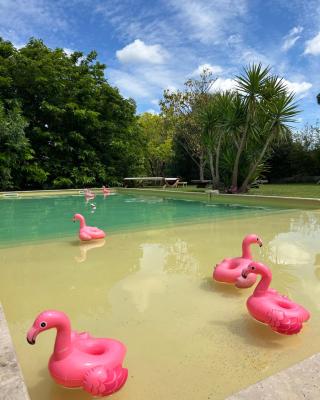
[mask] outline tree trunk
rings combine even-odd
[[[247,176],[243,182],[239,191],[241,193],[243,193],[247,191],[248,186],[249,182],[257,167],[263,158],[265,154],[267,149],[274,138],[274,134],[272,133],[267,139],[258,159],[254,162],[249,170],[249,172],[247,175]]]
[[[199,174],[200,180],[204,180],[204,169],[205,163],[203,154],[202,153],[199,157]]]
[[[216,181],[216,178],[214,168],[214,164],[213,155],[211,150],[208,150],[209,165],[211,174],[212,184],[213,189]]]
[[[222,134],[220,134],[218,141],[218,142],[216,150],[216,182],[217,188],[220,184],[220,176],[219,171],[220,153],[222,137]]]
[[[240,157],[243,151],[245,143],[246,135],[246,131],[245,131],[242,136],[241,139],[236,156],[234,164],[232,177],[231,190],[234,192],[236,192],[238,188],[238,173],[239,167]]]

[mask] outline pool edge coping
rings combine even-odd
[[[255,400],[259,398],[265,400],[301,400],[318,400],[320,397],[320,386],[318,377],[320,373],[320,353],[316,353],[308,358],[295,364],[251,385],[244,389],[227,397],[225,400]]]
[[[174,189],[142,188],[131,188],[115,187],[110,190],[122,193],[139,193],[155,195],[160,195],[165,197],[202,199],[218,203],[234,203],[251,204],[282,205],[284,204],[290,208],[315,209],[313,210],[320,209],[320,198],[297,197],[285,196],[249,195],[251,194],[232,194],[222,193],[216,194],[209,190],[204,192],[178,191]],[[19,191],[0,191],[0,199],[7,199],[61,195],[83,195],[83,188],[76,188],[74,189],[51,189],[45,190]],[[96,194],[102,193],[100,188],[90,188]]]
[[[1,350],[0,357],[0,384],[1,398],[5,399],[20,400],[30,400],[26,384],[25,383],[22,372],[14,347],[13,342],[3,308],[0,302],[0,346]]]

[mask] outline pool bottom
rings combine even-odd
[[[32,400],[90,399],[83,391],[63,389],[53,382],[47,371],[47,362],[53,348],[55,332],[51,331],[39,335],[36,346],[28,346],[25,335],[35,316],[44,309],[53,308],[63,310],[70,316],[74,330],[86,330],[98,337],[113,337],[123,341],[128,349],[125,365],[130,369],[127,385],[112,398],[121,400],[152,399],[222,399],[231,393],[274,373],[318,351],[320,347],[318,335],[320,320],[316,312],[319,307],[318,270],[320,266],[317,244],[320,236],[320,219],[317,213],[294,212],[239,220],[217,221],[211,223],[107,236],[104,246],[96,247],[69,239],[0,250],[2,270],[0,286],[1,297],[18,355]],[[241,291],[231,287],[213,283],[211,277],[213,265],[223,258],[240,254],[242,236],[249,232],[256,232],[263,238],[265,245],[262,252],[253,246],[254,257],[268,264],[272,268],[274,277],[272,286],[307,307],[314,314],[300,335],[289,337],[277,335],[267,327],[252,320],[247,313],[245,302],[252,289]]]

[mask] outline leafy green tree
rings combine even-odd
[[[117,89],[110,86],[104,76],[105,66],[96,60],[97,54],[94,50],[86,56],[78,51],[68,56],[62,49],[49,49],[41,40],[31,39],[25,47],[17,50],[10,43],[0,39],[0,96],[6,108],[12,101],[18,101],[21,106],[22,113],[28,124],[25,128],[25,133],[32,149],[33,160],[21,170],[24,175],[20,181],[31,187],[43,184],[50,187],[89,186],[106,182],[119,182],[126,175],[141,168],[141,163],[139,158],[141,145],[134,101],[123,98]]]
[[[0,102],[0,189],[4,190],[12,188],[16,186],[15,177],[17,170],[23,166],[24,162],[32,158],[32,153],[31,148],[25,134],[25,130],[27,123],[21,114],[21,112],[18,107],[15,107],[11,110],[6,111]]]
[[[158,115],[153,115],[149,113],[144,113],[139,118],[139,122],[146,145],[144,157],[147,163],[146,168],[148,172],[151,176],[165,176],[165,170],[173,156],[173,133],[165,124],[163,117]]]
[[[200,109],[208,100],[208,95],[215,80],[209,70],[205,69],[198,79],[190,79],[185,82],[185,89],[182,91],[179,90],[175,91],[164,90],[163,98],[160,102],[161,110],[166,122],[175,133],[175,138],[186,151],[197,166],[199,170],[199,176],[200,180],[204,179],[205,166],[207,162],[206,151],[203,134],[203,126],[199,116]]]

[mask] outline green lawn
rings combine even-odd
[[[278,196],[293,197],[316,198],[320,198],[320,184],[265,184],[255,189],[251,189],[248,194],[255,195]],[[186,187],[180,187],[180,185],[178,189],[170,189],[173,190],[193,192],[203,192],[211,188],[204,189],[202,188],[198,188],[194,185],[189,185]]]
[[[258,188],[250,190],[249,194],[255,195],[278,196],[298,197],[311,198],[320,198],[320,184],[264,184]]]

